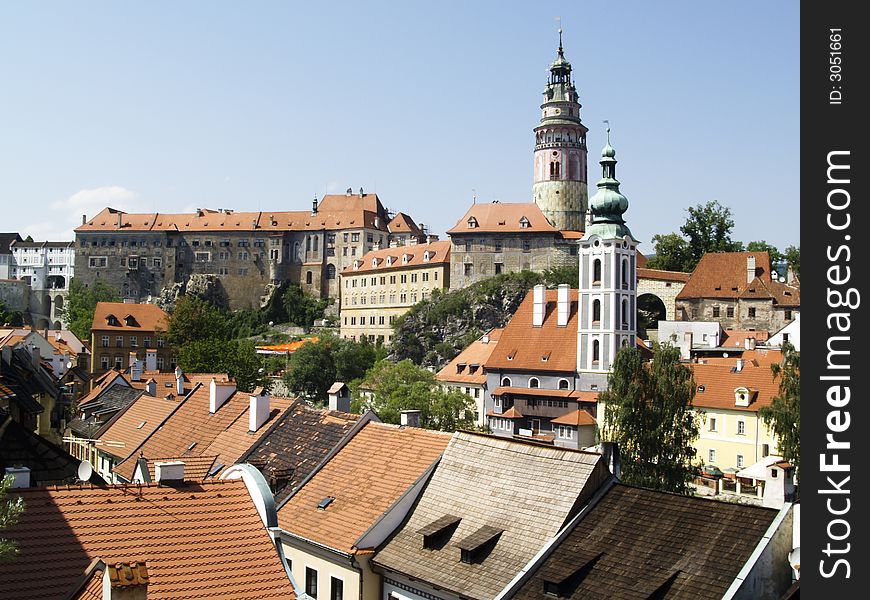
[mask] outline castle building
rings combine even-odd
[[[338,298],[339,294],[338,276],[344,268],[374,248],[389,245],[391,224],[405,243],[421,235],[420,229],[405,215],[390,215],[376,195],[360,190],[357,195],[348,189],[345,195],[326,195],[319,203],[315,200],[310,211],[235,212],[229,209],[198,209],[194,214],[130,214],[110,208],[105,209],[76,229],[76,276],[87,286],[101,280],[116,288],[126,300],[144,301],[177,282],[184,282],[194,275],[213,275],[219,281],[231,309],[257,307],[269,287],[288,281],[299,284],[310,296]]]
[[[10,248],[13,258],[11,272],[11,278],[26,281],[30,287],[29,310],[32,321],[37,328],[64,329],[68,324],[62,316],[69,290],[70,281],[74,274],[75,252],[74,242],[31,242],[15,240],[11,243]]]
[[[452,242],[451,257],[451,289],[464,288],[483,278],[504,273],[526,270],[541,271],[576,264],[578,242],[583,233],[588,201],[586,135],[587,129],[581,122],[578,95],[571,76],[572,68],[564,55],[561,34],[556,60],[551,64],[541,106],[541,121],[535,129],[533,203],[505,203],[473,204],[448,233]]]

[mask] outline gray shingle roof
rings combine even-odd
[[[558,597],[571,599],[606,598],[621,600],[718,598],[722,597],[778,514],[777,510],[665,493],[616,484],[600,499],[512,597],[516,600],[538,599],[545,595],[545,586],[558,589]]]
[[[574,515],[609,474],[600,455],[520,442],[485,435],[459,432],[454,435],[428,485],[410,516],[389,542],[375,555],[374,562],[381,567],[401,573],[471,598],[493,598],[569,519]],[[446,515],[462,518],[446,543],[434,549],[424,549],[422,530]],[[502,530],[494,546],[478,564],[461,563],[461,546],[478,543],[478,538],[492,539],[496,530]]]

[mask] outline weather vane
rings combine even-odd
[[[609,139],[610,131],[610,127],[609,120],[603,120],[603,124],[604,122],[607,126],[606,128],[607,138],[607,142],[609,145],[610,141],[610,137]]]

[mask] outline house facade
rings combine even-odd
[[[75,244],[71,242],[37,242],[15,241],[10,246],[13,259],[11,278],[27,281],[30,287],[30,298],[29,307],[32,321],[37,328],[63,329],[69,325],[62,313],[68,297],[70,282],[74,274],[75,258]]]
[[[456,390],[464,393],[473,398],[475,405],[475,423],[482,427],[487,425],[486,412],[486,400],[489,388],[484,367],[498,343],[503,329],[499,328],[493,328],[466,348],[455,357],[436,374],[435,378],[445,390]]]
[[[404,246],[395,246],[369,252],[352,263],[341,272],[340,335],[344,339],[358,340],[367,339],[372,342],[391,343],[393,334],[393,323],[416,303],[431,297],[436,290],[446,290],[449,286],[450,243],[446,241],[436,241],[424,244],[415,243]]]
[[[168,314],[154,304],[137,304],[122,302],[99,302],[96,307],[91,329],[91,361],[90,370],[93,376],[98,376],[112,369],[123,370],[129,365],[131,353],[145,358],[146,368],[150,370],[174,370],[177,365],[177,360],[174,353],[166,344],[165,335],[168,325]]]

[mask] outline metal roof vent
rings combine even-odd
[[[334,503],[335,498],[330,496],[327,496],[320,501],[316,507],[320,510],[325,510],[333,501]]]

